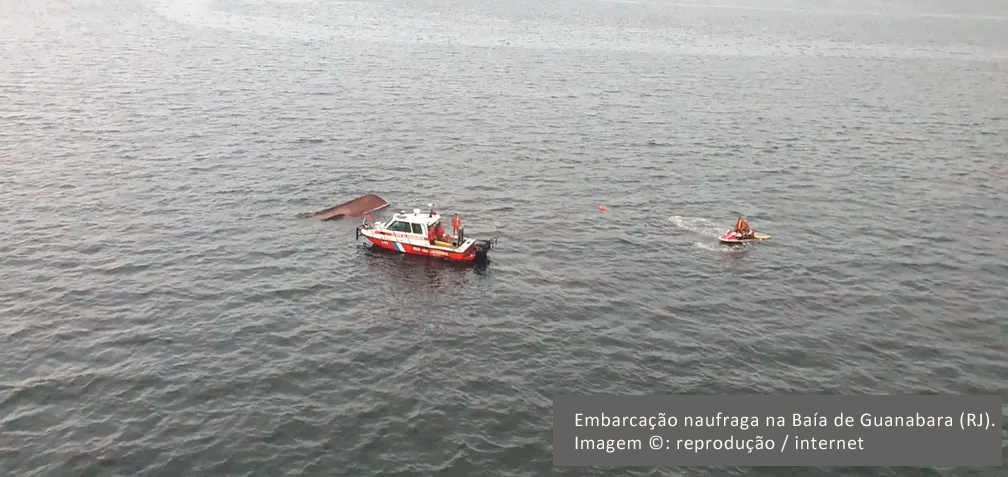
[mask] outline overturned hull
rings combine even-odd
[[[312,213],[302,214],[301,217],[306,218],[315,218],[321,220],[337,220],[349,217],[360,217],[364,215],[383,208],[390,204],[379,196],[374,194],[368,194],[332,207]]]

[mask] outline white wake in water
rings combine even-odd
[[[731,227],[731,224],[726,225],[710,219],[698,217],[673,216],[668,219],[678,228],[701,235],[716,238],[720,236],[724,231]]]
[[[213,0],[159,0],[155,5],[156,11],[168,19],[188,26],[238,32],[259,36],[279,38],[290,38],[302,40],[324,39],[327,35],[327,30],[321,25],[292,18],[284,18],[272,15],[245,13],[217,8]],[[306,3],[300,0],[272,0],[268,3],[278,3],[288,5],[294,5]],[[356,9],[347,13],[350,15],[359,13],[359,2],[353,2],[348,6]],[[333,2],[339,5],[345,2]]]
[[[1008,59],[1008,51],[1002,48],[986,48],[970,44],[959,44],[933,48],[920,48],[893,43],[873,45],[824,39],[796,42],[788,38],[738,36],[732,33],[690,29],[629,27],[605,24],[599,16],[568,17],[555,21],[547,19],[525,20],[459,8],[448,10],[397,7],[385,2],[321,0],[266,0],[266,4],[298,5],[302,7],[284,13],[243,11],[237,6],[206,0],[152,0],[162,16],[188,26],[244,33],[255,36],[303,41],[398,44],[437,43],[483,48],[503,46],[542,49],[629,51],[666,55],[769,57],[826,56],[880,58],[971,58],[982,61],[997,61]],[[757,5],[749,8],[758,10],[767,8]],[[717,7],[710,5],[695,5],[700,8]]]
[[[725,224],[708,218],[696,217],[673,216],[668,219],[675,227],[710,239],[705,241],[696,241],[693,245],[699,248],[710,251],[732,253],[736,253],[740,251],[741,247],[727,247],[717,241],[718,237],[734,224]]]

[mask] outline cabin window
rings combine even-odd
[[[406,222],[398,221],[391,224],[387,227],[387,230],[397,232],[410,232],[410,224]]]
[[[421,235],[423,234],[422,227],[420,224],[413,223],[412,226],[412,233]]]

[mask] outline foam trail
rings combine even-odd
[[[746,252],[747,248],[746,246],[727,246],[724,244],[713,242],[694,242],[694,246],[700,249],[711,252],[730,254],[740,254]]]
[[[300,25],[294,22],[277,18],[251,15],[214,9],[212,0],[162,0],[156,8],[158,13],[173,21],[189,26],[238,32],[277,38],[294,37],[305,39],[319,37],[317,29],[309,25]]]
[[[711,219],[699,217],[671,216],[669,219],[675,227],[706,237],[717,238],[731,225],[725,225]],[[742,253],[746,247],[730,247],[713,240],[711,241],[701,241],[693,242],[693,246],[706,251],[733,254]]]
[[[663,8],[685,8],[707,10],[716,9],[727,10],[750,11],[773,13],[785,13],[803,15],[888,17],[911,19],[944,19],[965,20],[1008,21],[1008,15],[999,14],[947,13],[904,10],[883,11],[879,10],[852,10],[821,8],[804,9],[781,7],[773,7],[759,4],[755,5],[723,4],[676,2],[647,2],[639,0],[595,0],[605,3],[656,6]]]
[[[720,236],[726,229],[731,227],[719,223],[713,220],[705,218],[697,217],[672,216],[668,219],[677,227],[704,236],[710,236],[716,238]]]

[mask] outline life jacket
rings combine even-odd
[[[458,215],[454,215],[452,219],[452,224],[453,228],[456,231],[460,229],[460,219]]]

